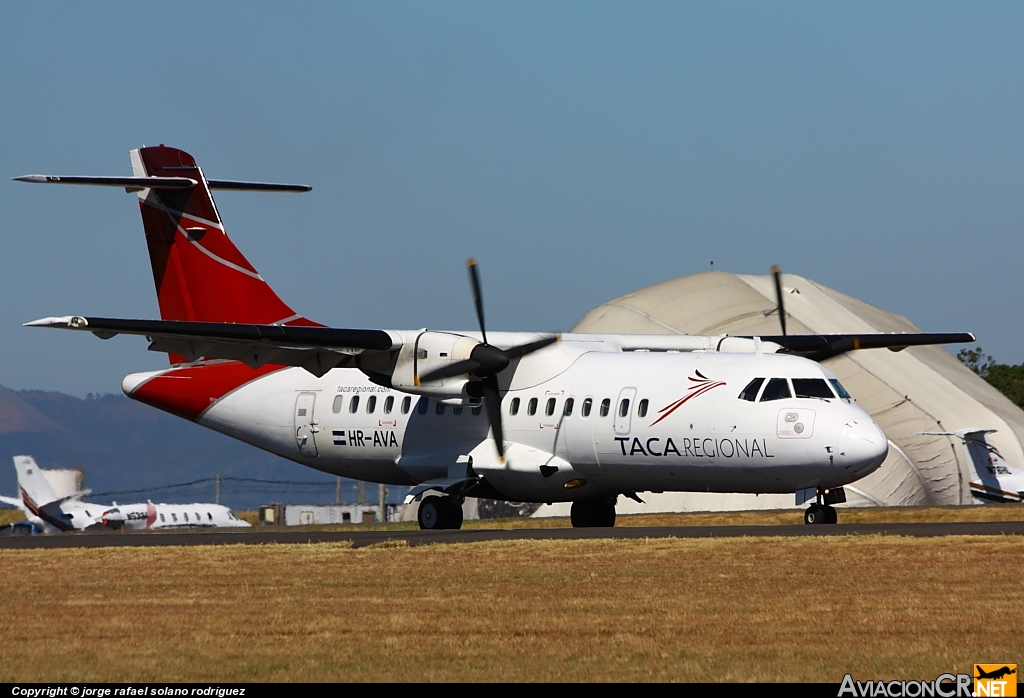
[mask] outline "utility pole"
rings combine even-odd
[[[215,482],[215,503],[219,505],[220,503],[221,481],[220,473],[216,473]]]
[[[336,476],[336,481],[335,504],[340,505],[341,476]]]
[[[386,487],[382,482],[378,486],[378,506],[379,516],[378,520],[381,522],[386,522],[385,509]]]

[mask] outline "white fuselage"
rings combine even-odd
[[[473,470],[505,498],[520,501],[554,502],[646,491],[785,493],[813,487],[836,487],[858,479],[876,469],[886,457],[888,440],[868,414],[851,399],[823,398],[744,399],[739,396],[753,379],[770,378],[835,380],[819,363],[791,355],[702,351],[623,351],[590,337],[569,338],[524,359],[504,373],[502,409],[507,460],[499,460],[483,408],[442,402],[376,385],[357,369],[335,369],[318,378],[298,367],[269,372],[214,401],[196,420],[201,424],[318,470],[367,481],[412,485],[449,475],[469,458]],[[125,378],[126,394],[152,378],[173,376],[175,369]]]

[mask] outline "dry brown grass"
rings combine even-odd
[[[0,509],[0,526],[6,526],[13,523],[25,520],[25,516],[21,510],[10,508],[12,509]]]
[[[498,542],[414,547],[390,544],[356,550],[340,544],[163,548],[0,551],[0,585],[6,598],[0,613],[0,681],[307,681],[540,680],[839,681],[846,671],[858,678],[932,678],[944,671],[968,671],[974,662],[1015,662],[1024,655],[1019,619],[1024,597],[1020,573],[1024,542],[1020,537],[957,537],[926,539],[873,536],[829,538],[668,539]]]

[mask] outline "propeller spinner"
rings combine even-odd
[[[469,258],[468,266],[477,315],[483,341],[475,346],[470,354],[470,358],[428,372],[419,377],[420,382],[428,382],[463,375],[481,379],[482,397],[500,459],[504,461],[504,447],[501,408],[501,398],[498,376],[512,361],[544,348],[558,341],[559,335],[555,335],[503,350],[487,343],[482,296],[475,258]]]

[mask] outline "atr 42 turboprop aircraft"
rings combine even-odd
[[[889,451],[886,435],[818,361],[850,350],[975,341],[971,334],[786,335],[784,309],[778,293],[782,335],[764,337],[487,333],[475,262],[469,268],[480,332],[330,328],[302,317],[280,299],[227,236],[211,194],[213,190],[308,191],[309,186],[209,180],[188,153],[161,145],[131,151],[133,177],[23,176],[20,181],[123,187],[138,194],[162,320],[131,320],[78,316],[44,318],[28,325],[90,332],[104,339],[123,334],[146,336],[150,350],[169,354],[170,369],[126,376],[122,388],[131,397],[315,469],[337,475],[386,484],[413,486],[410,496],[439,492],[420,501],[419,522],[422,528],[460,528],[465,496],[537,502],[571,501],[573,526],[612,526],[619,494],[641,501],[637,492],[689,491],[796,494],[798,504],[814,500],[804,515],[807,523],[836,522],[834,503],[844,501],[843,486],[877,469]]]
[[[197,503],[193,504],[155,504],[151,502],[109,506],[81,501],[90,491],[86,490],[61,497],[57,495],[31,456],[15,456],[14,461],[21,498],[0,497],[1,502],[21,509],[29,522],[44,533],[109,528],[133,530],[190,527],[250,527],[250,524],[236,517],[229,508],[216,504]]]

